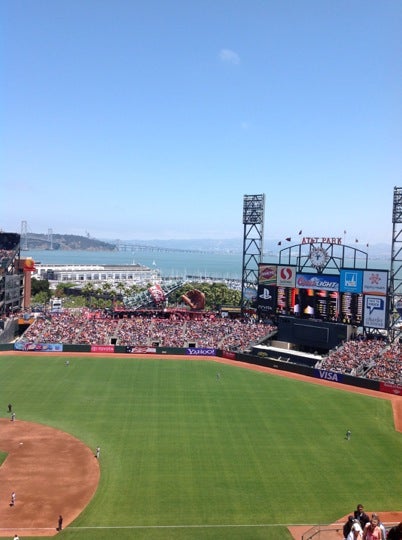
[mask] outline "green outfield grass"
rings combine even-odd
[[[143,539],[161,540],[208,539],[269,540],[290,538],[285,524],[329,523],[350,512],[362,501],[368,509],[400,510],[402,497],[402,434],[395,433],[390,403],[386,400],[373,398],[209,361],[186,361],[125,358],[70,358],[70,367],[64,367],[64,357],[34,356],[0,356],[0,373],[3,416],[10,401],[18,418],[50,425],[74,435],[92,448],[101,445],[101,480],[95,497],[75,522],[58,536],[76,540]],[[347,428],[352,430],[352,441],[344,440]]]

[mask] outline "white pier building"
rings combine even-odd
[[[158,269],[146,267],[138,264],[126,265],[78,265],[72,264],[68,265],[62,264],[49,264],[35,263],[35,270],[31,276],[37,279],[47,279],[53,287],[61,282],[67,283],[82,284],[89,282],[96,284],[107,282],[114,284],[123,282],[128,285],[139,285],[160,280],[160,273]]]

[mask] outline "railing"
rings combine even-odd
[[[329,540],[341,538],[343,539],[343,523],[337,523],[333,524],[324,524],[316,525],[311,528],[302,535],[301,540]]]
[[[300,540],[332,540],[343,539],[343,523],[334,523],[332,524],[319,524],[312,527],[307,531],[302,534]],[[395,522],[386,522],[388,523],[383,523],[387,531],[392,527],[398,523]]]

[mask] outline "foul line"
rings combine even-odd
[[[242,528],[251,527],[256,528],[261,527],[286,527],[294,525],[277,523],[278,524],[266,524],[198,524],[190,525],[192,524],[184,525],[138,525],[116,526],[69,526],[68,529],[80,530],[85,529],[168,529],[201,528]]]

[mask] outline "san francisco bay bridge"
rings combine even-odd
[[[46,234],[41,234],[30,232],[27,221],[21,221],[21,248],[23,251],[27,251],[31,249],[42,249],[43,245],[45,250],[49,250],[58,249],[59,244],[56,240],[57,237],[62,236],[73,236],[71,235],[56,235],[53,233],[53,229],[49,228]],[[201,254],[214,253],[213,250],[167,247],[136,243],[118,240],[106,241],[110,245],[117,251],[128,252],[161,252],[184,253],[194,253]],[[94,241],[98,239],[91,238]],[[91,237],[88,236],[84,238],[89,238]]]

